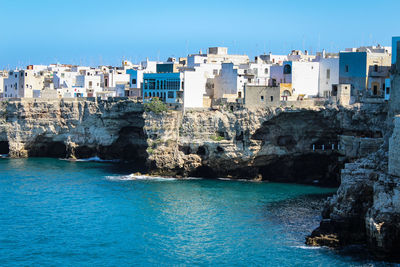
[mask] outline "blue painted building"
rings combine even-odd
[[[398,42],[400,42],[400,37],[392,37],[392,64],[396,64],[397,52]]]
[[[144,102],[148,102],[152,98],[156,97],[161,99],[164,103],[178,103],[181,101],[183,94],[183,89],[184,85],[182,73],[143,73],[143,96]]]
[[[143,71],[139,70],[132,69],[128,69],[127,71],[126,69],[126,73],[130,75],[130,88],[141,88],[143,80]]]

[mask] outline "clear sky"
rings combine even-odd
[[[123,58],[137,62],[146,59],[163,60],[170,56],[178,57],[197,52],[201,49],[205,51],[208,46],[228,46],[230,53],[247,54],[252,57],[267,52],[287,54],[291,49],[307,49],[313,52],[324,48],[329,51],[336,51],[349,47],[374,44],[391,45],[391,36],[400,35],[400,0],[336,0],[332,1],[314,0],[212,0],[190,1],[171,0],[167,1],[155,0],[63,0],[18,0],[14,1],[0,0],[0,20],[1,24],[0,51],[0,68],[24,67],[29,64],[39,64],[62,63],[92,65],[119,65]]]

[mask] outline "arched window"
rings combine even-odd
[[[291,66],[288,64],[287,63],[284,67],[284,74],[291,74],[292,70],[291,71]]]
[[[284,90],[283,92],[283,96],[291,96],[291,94],[289,90]]]

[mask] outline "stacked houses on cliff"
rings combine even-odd
[[[347,49],[338,53],[327,53],[325,50],[314,55],[306,51],[293,50],[287,55],[262,54],[252,60],[246,55],[233,55],[228,53],[228,47],[210,47],[206,53],[191,54],[184,58],[170,58],[164,62],[146,60],[137,65],[125,60],[120,67],[104,66],[90,67],[59,64],[43,65],[31,65],[26,68],[0,72],[0,98],[34,98],[115,97],[131,97],[141,99],[145,102],[149,102],[156,98],[160,99],[172,108],[209,108],[218,104],[231,103],[248,107],[265,107],[319,100],[343,101],[349,103],[359,101],[388,99],[390,95],[390,70],[392,62],[392,47],[374,46]]]

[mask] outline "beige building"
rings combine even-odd
[[[275,107],[280,105],[280,87],[260,86],[250,85],[246,85],[244,89],[244,106],[247,108],[256,108]]]
[[[10,98],[21,98],[23,97],[30,98],[34,97],[34,91],[39,91],[44,88],[45,76],[45,71],[37,71],[32,68],[29,68],[25,70],[17,70],[8,72],[8,77],[4,79],[4,88],[3,97]]]

